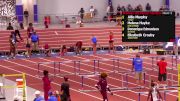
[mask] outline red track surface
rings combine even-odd
[[[42,83],[41,78],[38,78],[37,73],[37,66],[38,62],[54,62],[74,60],[98,59],[117,58],[130,58],[134,57],[134,54],[123,54],[115,55],[111,54],[107,54],[105,55],[85,56],[69,56],[50,58],[44,58],[24,59],[5,60],[1,60],[0,65],[1,73],[7,73],[5,74],[15,73],[19,73],[23,72],[27,74],[27,85],[36,89],[42,90]],[[79,89],[82,89],[81,84],[81,78],[82,77],[73,75],[68,77],[70,78],[71,90],[72,100],[75,101],[99,101],[101,100],[101,96],[99,92],[89,92],[85,93],[79,92]],[[110,101],[135,101],[139,98],[138,97],[137,91],[133,90],[135,91],[130,91],[116,92],[114,96],[109,96]],[[122,85],[121,76],[123,75],[117,74],[112,74],[108,76],[108,81],[111,88],[121,87]],[[93,77],[89,78],[85,78],[84,81],[84,89],[93,90],[94,90],[94,86],[96,83],[98,79],[98,77]],[[99,71],[102,71],[109,72],[113,70],[113,65],[112,61],[101,61],[100,64]],[[69,62],[71,63],[67,63],[61,64],[61,71],[62,75],[64,73],[69,74],[74,72],[74,70],[73,63]],[[93,62],[82,62],[81,65],[81,73],[86,73],[93,72]],[[131,61],[129,60],[120,60],[120,66],[119,71],[124,71],[131,70]],[[59,84],[63,81],[62,77],[58,76],[56,77],[55,77],[53,82],[52,85],[53,89],[60,89],[60,85]],[[144,69],[152,69],[151,66],[149,55],[141,55],[144,59]],[[47,64],[44,66],[41,65],[40,71],[41,70],[45,69],[49,70],[52,75],[54,73],[53,68],[53,64]],[[128,78],[130,82],[128,87],[136,87],[139,85],[136,85],[134,77],[133,76],[135,75],[131,75],[131,77],[129,76]],[[177,98],[177,93],[169,93],[171,94],[167,94],[167,100],[165,101],[173,101]],[[151,75],[151,77],[156,79],[157,81],[157,73],[152,71],[148,71],[147,75]],[[174,73],[174,79],[178,80],[177,79],[177,71],[174,71],[170,70],[169,73]],[[168,66],[171,67],[171,63],[170,62],[171,58],[167,57],[168,62]],[[145,101],[145,100],[147,96],[142,95],[141,97],[141,101]],[[145,90],[140,90],[143,91],[147,91],[147,89],[143,89]],[[145,86],[149,85],[147,84],[148,85],[143,85]],[[180,61],[177,62],[180,63]],[[58,72],[58,70],[55,71]]]
[[[33,88],[37,89],[42,90],[42,83],[41,78],[37,77],[38,66],[38,62],[54,62],[76,60],[91,60],[87,61],[81,62],[80,73],[93,73],[93,59],[97,59],[120,58],[130,58],[134,57],[134,54],[121,54],[117,55],[111,54],[107,54],[105,55],[83,56],[68,56],[51,58],[42,58],[24,59],[4,60],[0,60],[0,73],[8,74],[15,73],[21,73],[23,72],[27,74],[27,85]],[[41,30],[37,30],[41,40],[41,48],[46,42],[50,43],[50,47],[59,47],[60,44],[64,44],[73,45],[78,40],[83,40],[85,46],[90,46],[90,38],[92,34],[95,34],[98,38],[100,46],[108,46],[108,31],[110,30],[114,32],[114,36],[116,37],[115,41],[115,45],[138,45],[142,43],[123,43],[119,40],[121,40],[121,27],[109,27],[107,28],[89,28],[67,29],[55,29]],[[78,90],[82,89],[81,84],[81,76],[69,75],[71,87],[71,93],[72,101],[101,101],[102,98],[99,92],[89,92],[83,93]],[[131,91],[117,92],[112,96],[108,95],[110,101],[137,101],[138,97],[138,91]],[[152,60],[148,57],[151,55],[141,55],[144,59],[144,69],[149,71],[145,75],[151,75],[151,78],[157,80],[157,71],[151,71],[153,70],[151,62]],[[122,75],[116,73],[109,75],[108,80],[110,87],[114,88],[122,86]],[[0,31],[0,50],[9,50],[8,38],[9,32],[7,31]],[[84,78],[84,89],[92,90],[96,89],[94,87],[98,80],[98,77]],[[100,67],[96,70],[107,72],[113,72],[113,61],[100,61]],[[74,62],[65,63],[61,64],[61,74],[70,74],[74,73]],[[130,71],[132,67],[130,60],[119,60],[120,67],[115,69],[121,71]],[[128,75],[129,82],[128,86],[131,87],[143,86],[148,87],[148,81],[146,84],[136,85],[134,75]],[[60,84],[63,80],[61,76],[56,76],[52,84],[53,89],[60,89]],[[53,64],[47,64],[44,66],[42,64],[40,70],[47,69],[52,74],[54,73]],[[167,95],[166,101],[174,101],[177,97],[177,93],[171,93]],[[177,81],[177,70],[169,70],[168,72],[171,77],[172,73],[174,80]],[[167,57],[168,67],[175,68],[177,67],[172,67],[171,57]],[[180,35],[180,25],[176,25],[176,34]],[[19,42],[18,47],[19,51],[20,50],[24,49],[24,44]],[[146,101],[147,95],[141,95],[141,101]],[[22,30],[22,36],[24,37],[26,36],[26,32]],[[139,91],[147,91],[147,88]],[[149,80],[149,76],[147,76],[147,81]],[[58,67],[56,71],[58,74]],[[13,80],[15,78],[8,78]],[[177,63],[180,63],[179,59]],[[173,82],[169,82],[170,85]]]

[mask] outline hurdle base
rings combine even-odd
[[[5,97],[1,97],[0,99],[7,99]]]

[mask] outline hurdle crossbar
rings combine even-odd
[[[113,92],[124,91],[128,91],[136,89],[144,89],[146,87],[138,87],[124,88],[120,87],[118,88],[111,88],[109,89]],[[100,91],[98,89],[88,90],[84,90],[80,89],[81,92],[95,92]]]
[[[159,90],[159,92],[163,92],[164,94],[164,101],[166,101],[166,93],[173,92],[178,92],[178,90]],[[150,92],[136,92],[138,95],[138,101],[141,101],[141,94],[148,94]]]

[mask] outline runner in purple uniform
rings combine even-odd
[[[107,74],[105,73],[101,73],[100,77],[99,82],[95,85],[97,89],[101,92],[103,99],[103,101],[108,101],[107,95],[107,91],[109,91],[111,94],[112,96],[113,94],[107,84],[107,82],[106,77],[107,79]]]

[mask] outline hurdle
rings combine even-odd
[[[77,75],[94,75],[99,74],[99,72],[100,60],[96,59],[98,60],[94,59],[95,60],[88,60],[90,59],[86,60],[77,61],[78,65],[75,67],[79,70],[78,71]],[[89,73],[81,73],[81,64],[85,64],[82,62],[93,62],[93,67],[92,65],[93,69],[92,67],[93,71]]]
[[[161,91],[164,95],[164,101],[166,101],[166,97],[167,93],[174,92],[178,92],[178,90],[160,90],[160,93]],[[142,93],[144,96],[146,93],[146,95],[150,92],[136,92],[138,95],[138,101],[141,101],[141,97]]]
[[[61,62],[57,62],[58,66],[58,73],[63,76],[68,75],[78,75],[77,68],[80,68],[80,61],[63,61]],[[62,70],[61,71],[62,67],[61,69],[62,65],[65,65],[65,63],[73,63],[73,66],[74,70],[72,74],[65,74],[61,72]],[[79,69],[78,71],[80,71]],[[57,73],[56,75],[58,75]],[[56,69],[57,69],[57,68],[56,67]]]
[[[53,64],[53,68],[54,76],[55,78],[56,72],[56,62],[39,62],[38,65],[38,69],[37,73],[39,77],[41,77],[40,73],[41,69],[40,71],[41,65],[52,64]]]
[[[20,95],[17,93],[21,93],[22,92],[22,95],[23,101],[27,101],[27,97],[26,86],[26,74],[24,73],[20,74],[1,74],[0,77],[2,77],[2,81],[1,86],[0,88],[4,88],[2,93],[3,95],[3,97],[1,98],[0,99],[7,99],[5,97],[5,88],[17,88],[16,91],[17,89],[16,94],[16,95]],[[22,77],[22,79],[16,79],[17,83],[16,86],[5,86],[5,77]],[[21,91],[21,92],[17,92],[20,91]]]
[[[146,72],[144,71],[142,71],[143,81],[144,84],[146,84]],[[135,73],[134,70],[133,72],[127,73],[125,73],[127,85],[126,83],[127,87],[128,85],[128,75],[133,74],[131,73]]]
[[[131,87],[127,86],[129,85],[128,77],[128,73],[124,71],[125,72],[120,74],[119,72],[118,74],[122,75],[121,76],[121,82],[122,80],[121,84],[122,83],[121,87],[113,88],[110,89],[115,91],[113,92],[122,91],[129,91],[135,89],[143,89],[146,87]],[[95,74],[97,75],[91,74],[93,75],[79,75],[81,78],[81,87],[80,91],[83,92],[90,92],[93,91],[91,92],[95,91],[99,91],[97,90],[85,90],[84,87],[84,79],[86,78],[100,76],[100,73]],[[143,80],[144,80],[145,83],[145,76]]]

